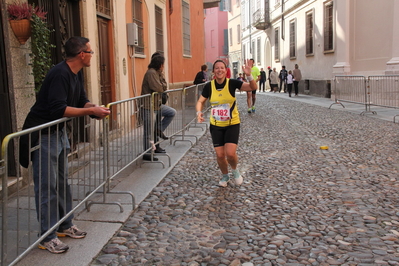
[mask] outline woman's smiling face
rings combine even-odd
[[[222,62],[216,62],[213,70],[214,74],[217,79],[224,79],[226,76],[227,72],[225,64]]]

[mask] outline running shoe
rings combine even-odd
[[[39,248],[44,250],[48,250],[49,252],[57,254],[66,252],[69,248],[69,246],[65,244],[57,238],[54,238],[49,241],[45,242],[41,242],[39,245]]]
[[[252,113],[255,113],[255,106],[252,106]]]
[[[77,239],[83,238],[85,237],[87,233],[79,229],[74,225],[70,227],[70,228],[56,233],[58,237],[66,237],[66,236]]]
[[[240,173],[236,168],[235,170],[231,171],[233,172],[234,180],[236,185],[241,185],[243,181],[243,179]]]
[[[219,186],[224,187],[226,187],[229,180],[230,179],[228,174],[224,174],[222,178],[219,182]]]
[[[248,113],[252,113],[252,108],[248,108]]]

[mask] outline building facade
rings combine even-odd
[[[242,58],[253,57],[259,67],[275,66],[278,72],[284,64],[288,70],[294,69],[295,63],[299,65],[303,78],[300,84],[300,92],[323,97],[330,97],[331,91],[331,79],[336,75],[376,75],[399,74],[399,28],[398,20],[399,14],[398,1],[383,0],[378,2],[369,0],[256,0],[251,1],[241,0],[242,39]],[[235,0],[231,0],[234,6]]]
[[[266,68],[270,65],[271,61],[270,52],[270,42],[268,36],[265,32],[265,28],[263,25],[259,25],[259,21],[263,19],[263,15],[268,13],[266,8],[265,10],[265,1],[255,0],[257,1],[249,0],[241,1],[241,12],[242,34],[242,55],[243,59],[254,59],[255,65],[259,68]]]
[[[243,63],[241,55],[241,42],[242,38],[241,27],[241,13],[240,6],[241,0],[232,0],[230,4],[228,15],[228,35],[229,41],[228,39],[229,51],[229,62],[231,63],[232,71],[232,78],[237,78],[239,73],[243,73],[241,68]]]
[[[84,69],[85,88],[89,98],[93,103],[104,104],[141,95],[141,83],[153,53],[158,51],[166,57],[165,75],[170,89],[181,87],[192,82],[199,68],[205,61],[204,42],[204,9],[218,6],[219,0],[192,1],[187,0],[23,0],[22,1],[41,7],[47,12],[47,23],[52,30],[51,41],[56,47],[51,50],[53,65],[63,60],[63,45],[70,36],[84,36],[90,39],[91,47],[94,52],[90,67]],[[8,21],[7,5],[15,0],[0,0],[0,111],[3,115],[0,121],[0,140],[10,133],[21,130],[25,118],[35,100],[34,83],[30,58],[31,50],[31,38],[22,45],[15,36]]]
[[[270,1],[270,17],[271,27],[265,31],[273,42],[272,59],[277,66],[286,65],[288,69],[293,69],[295,64],[299,65],[304,79],[301,85],[302,92],[322,96],[329,97],[331,79],[336,75],[379,75],[399,73],[397,60],[398,28],[395,24],[399,10],[396,1],[383,0],[378,2],[366,0],[362,1],[331,0],[327,1],[317,0],[301,1],[297,0],[281,1]]]
[[[205,33],[205,58],[207,66],[210,71],[212,70],[212,66],[215,60],[220,59],[224,60],[229,67],[231,67],[228,58],[229,51],[228,38],[228,12],[226,4],[227,0],[221,0],[219,7],[210,8],[205,11],[204,27]],[[200,70],[198,66],[198,71]]]

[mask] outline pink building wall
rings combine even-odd
[[[228,65],[228,53],[225,53],[223,48],[225,44],[224,41],[224,30],[228,29],[228,11],[220,11],[219,6],[214,8],[206,9],[205,12],[204,26],[205,36],[205,56],[206,62],[211,71],[211,67],[214,61],[218,59],[223,59]],[[226,47],[228,48],[228,43],[226,43]]]

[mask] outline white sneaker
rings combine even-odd
[[[236,168],[235,170],[231,171],[233,172],[234,180],[236,185],[241,185],[243,181],[243,179],[240,173]]]
[[[223,187],[227,187],[227,184],[229,180],[230,179],[228,175],[223,175],[222,179],[219,181],[219,186]]]

